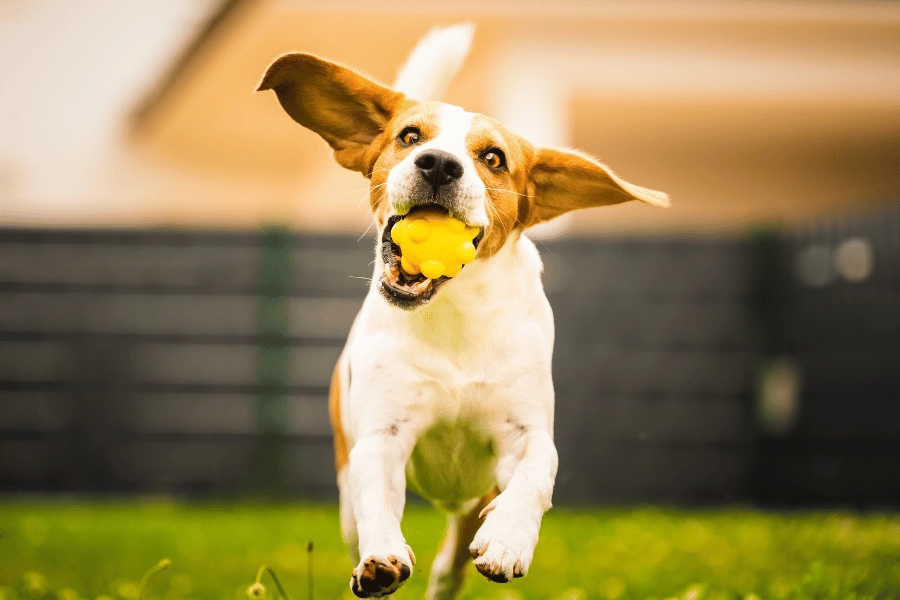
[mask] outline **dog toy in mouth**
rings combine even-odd
[[[430,279],[436,279],[442,276],[453,277],[459,273],[464,265],[475,259],[476,251],[473,241],[480,231],[477,227],[467,227],[463,222],[437,210],[422,210],[412,214],[394,224],[391,230],[391,238],[401,249],[401,267],[411,275],[421,274]]]

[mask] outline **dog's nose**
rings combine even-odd
[[[454,156],[448,152],[437,150],[427,150],[417,156],[414,163],[419,170],[425,180],[431,184],[435,189],[460,178],[464,171],[462,163]]]

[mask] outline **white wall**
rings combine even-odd
[[[15,0],[4,2],[0,15],[0,222],[79,221],[99,212],[114,214],[127,212],[139,198],[109,172],[119,153],[126,152],[122,129],[129,111],[163,72],[216,3],[211,0]]]

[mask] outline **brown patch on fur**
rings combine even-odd
[[[589,156],[574,152],[543,148],[536,150],[529,177],[529,202],[523,206],[523,212],[518,219],[527,227],[549,220],[571,210],[616,204],[632,200],[638,200],[652,205],[664,207],[669,205],[667,194],[631,184],[619,178],[609,169]]]
[[[378,224],[379,230],[383,229],[390,208],[387,198],[386,182],[390,171],[408,155],[417,145],[404,146],[398,142],[398,136],[408,127],[415,127],[419,129],[421,137],[419,145],[437,136],[439,132],[438,112],[435,108],[436,103],[420,103],[407,100],[403,107],[386,126],[383,134],[373,146],[374,159],[371,170],[368,175],[371,179],[369,202]]]
[[[498,251],[515,228],[519,225],[519,203],[527,197],[528,176],[533,158],[534,149],[527,140],[509,131],[497,121],[482,115],[477,115],[473,118],[471,128],[466,137],[466,145],[471,153],[479,175],[486,187],[486,210],[489,220],[484,237],[479,245],[478,258],[488,258]],[[486,151],[493,148],[499,148],[506,156],[506,169],[497,171],[490,169],[481,158]]]
[[[479,248],[478,258],[487,259],[501,248],[511,233],[548,220],[575,209],[614,204],[634,199],[662,207],[669,203],[665,194],[630,184],[620,179],[605,167],[587,156],[572,152],[540,148],[536,149],[525,139],[509,131],[501,123],[482,115],[475,115],[466,138],[466,144],[478,169],[478,173],[486,187],[486,211],[490,220]],[[497,147],[506,155],[506,169],[497,171],[488,168],[481,159],[485,151]]]
[[[349,451],[346,437],[341,424],[341,412],[340,403],[341,399],[340,378],[340,370],[341,362],[339,360],[334,369],[332,376],[329,392],[329,414],[333,437],[336,471],[339,472],[348,464],[349,458]]]
[[[479,515],[490,502],[499,495],[499,490],[495,487],[481,499],[479,503],[470,511],[460,517],[453,531],[448,531],[438,552],[443,552],[449,544],[453,544],[453,551],[452,568],[455,573],[455,578],[461,582],[464,576],[466,566],[470,560],[469,546],[473,540],[483,520]]]
[[[256,90],[274,90],[283,108],[295,121],[317,133],[333,148],[336,161],[346,168],[368,174],[375,157],[371,153],[372,147],[390,120],[403,106],[413,103],[404,96],[363,76],[348,68],[306,53],[292,53],[281,56],[270,64]]]

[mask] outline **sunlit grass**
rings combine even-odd
[[[471,569],[465,599],[660,599],[711,600],[716,598],[805,599],[900,598],[900,514],[860,515],[848,512],[770,513],[746,510],[685,511],[648,509],[571,511],[554,509],[545,519],[540,542],[529,577],[504,585],[489,583]],[[199,505],[168,503],[28,503],[8,501],[0,505],[0,600],[139,600],[142,575],[163,559],[171,559],[171,567],[154,575],[147,583],[144,599],[184,600],[199,599],[247,600],[246,592],[263,564],[274,568],[292,600],[307,600],[307,542],[314,541],[315,599],[353,598],[347,586],[352,565],[339,537],[337,508],[330,505]],[[423,598],[428,570],[443,531],[443,518],[434,510],[411,505],[404,520],[404,533],[420,559],[413,576],[395,598]],[[267,596],[273,599],[275,586],[267,585]]]

